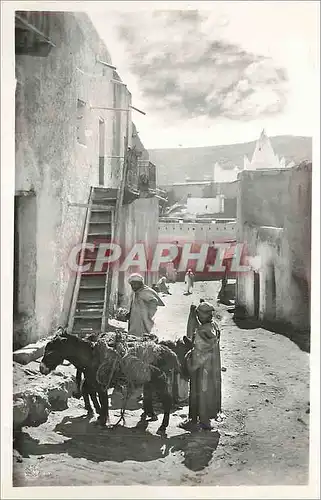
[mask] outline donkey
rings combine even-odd
[[[45,352],[40,364],[40,373],[47,375],[66,359],[72,363],[77,369],[84,373],[86,383],[85,388],[91,394],[97,391],[100,403],[100,409],[97,421],[103,428],[106,424],[108,415],[108,395],[106,390],[96,381],[96,375],[98,368],[97,361],[94,355],[93,343],[70,334],[60,329],[60,333],[46,345]],[[164,433],[169,423],[169,417],[172,405],[172,398],[168,390],[167,377],[169,370],[166,364],[165,358],[160,357],[152,368],[151,377],[150,381],[144,385],[143,419],[149,417],[155,419],[151,401],[152,392],[155,390],[159,397],[162,403],[164,414],[162,423],[158,430],[158,433]],[[180,371],[180,364],[176,355],[171,349],[167,347],[168,351],[176,361],[177,367],[177,371]],[[114,376],[109,388],[116,386],[117,381]]]
[[[177,356],[179,363],[179,371],[175,371],[174,376],[173,383],[172,404],[178,404],[178,399],[177,376],[180,375],[185,380],[189,381],[189,375],[185,361],[185,356],[192,347],[192,341],[185,336],[181,339],[178,339],[174,341],[168,340],[159,341],[159,344],[172,350]],[[77,392],[73,394],[75,397],[79,397],[83,396],[85,404],[85,408],[88,412],[88,415],[92,415],[93,413],[89,398],[90,397],[98,414],[100,413],[99,408],[99,404],[97,400],[96,394],[93,389],[89,387],[85,378],[82,383],[82,376],[83,374],[81,370],[77,370],[76,378]],[[149,408],[148,416],[155,418],[155,414],[152,408],[151,395],[150,387],[149,390],[145,390],[144,402]],[[99,336],[95,335],[85,338],[94,344],[97,340]],[[149,385],[145,388],[148,389]]]
[[[80,387],[82,374],[84,374],[84,379],[82,391],[77,391],[76,397],[82,394],[85,402],[85,406],[89,415],[93,413],[89,398],[90,397],[98,414],[106,415],[106,422],[108,414],[108,394],[98,384],[96,380],[96,374],[93,353],[93,343],[87,340],[82,340],[74,335],[68,334],[66,330],[60,327],[57,331],[57,335],[50,341],[46,344],[44,355],[40,364],[40,372],[46,376],[66,359],[75,366],[77,371],[76,380],[78,387]]]

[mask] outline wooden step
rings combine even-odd
[[[98,202],[94,203],[93,203],[91,207],[91,214],[95,213],[108,214],[115,211],[115,203],[107,205],[105,204],[101,204]]]
[[[91,274],[87,275],[83,273],[82,272],[80,283],[80,288],[85,287],[83,286],[97,287],[101,287],[105,288],[106,280],[106,274],[100,275],[102,274]]]
[[[92,211],[94,210],[91,211],[90,219],[90,223],[110,222],[112,222],[112,215],[111,211],[96,210]]]
[[[91,307],[94,308],[98,307],[104,304],[104,300],[103,299],[99,299],[85,300],[79,299],[81,300],[77,300],[76,308],[86,308],[90,309]]]
[[[82,272],[82,276],[86,276],[84,277],[91,276],[95,276],[99,277],[102,276],[106,276],[107,272],[107,270],[104,270],[104,266],[102,271],[94,271],[94,269],[93,267],[86,271]]]
[[[86,259],[83,263],[84,266],[89,264],[90,266],[89,270],[87,271],[82,272],[82,275],[95,274],[96,274],[100,275],[101,273],[105,274],[108,272],[109,268],[109,263],[102,260],[90,259],[92,260]],[[96,269],[95,268],[97,262],[99,267]]]
[[[97,228],[101,228],[103,224],[104,225],[109,225],[109,227],[112,223],[112,221],[110,220],[101,220],[103,219],[96,220],[92,220],[92,217],[89,223],[89,226],[96,225],[97,225]]]
[[[102,198],[98,200],[96,200],[93,204],[93,205],[98,205],[97,209],[100,208],[100,209],[105,206],[108,207],[115,209],[116,204],[117,200],[115,197],[115,199],[111,198]],[[94,206],[92,207],[95,208]]]
[[[102,318],[103,313],[103,309],[90,310],[84,309],[80,311],[76,311],[75,314],[74,318],[76,319],[80,319],[84,318],[87,319],[91,319]]]
[[[93,193],[93,201],[95,201],[103,199],[117,199],[118,195],[118,189],[116,188],[111,188],[95,187]]]
[[[88,249],[85,250],[84,255],[84,260],[89,261],[97,260],[98,254],[98,249],[99,251],[98,244],[93,251],[91,251]],[[108,252],[110,252],[109,251],[108,247],[105,251],[105,256],[107,251]],[[105,242],[105,241],[101,243],[110,243],[110,240],[109,242]],[[108,253],[106,254],[108,255]]]
[[[98,231],[94,232],[90,232],[89,230],[88,235],[89,236],[94,236],[98,238],[106,238],[111,236],[111,232],[101,232],[103,231],[97,232]]]
[[[81,285],[80,288],[82,290],[104,290],[105,288],[105,286],[95,285]]]
[[[106,264],[106,262],[104,258],[103,259],[93,258],[84,258],[83,263],[83,265],[88,264],[93,264],[93,265],[97,263],[98,264]]]
[[[79,290],[78,297],[78,301],[80,301],[95,300],[104,302],[105,288],[106,287],[81,287]]]
[[[111,234],[112,232],[112,223],[107,221],[103,221],[95,222],[90,221],[89,226],[88,233],[91,234]]]
[[[101,243],[110,243],[112,239],[112,237],[111,233],[102,235],[103,234],[98,234],[94,233],[96,234],[88,234],[87,237],[87,242],[97,244],[97,245]]]

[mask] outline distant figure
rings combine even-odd
[[[221,411],[221,372],[220,349],[219,345],[220,339],[220,331],[218,326],[213,320],[213,314],[215,310],[212,304],[202,301],[198,306],[192,305],[190,310],[187,333],[191,341],[193,347],[186,356],[186,360],[187,368],[190,374],[190,388],[189,419],[178,426],[188,430],[196,430],[199,428],[205,430],[210,430],[211,426],[210,419],[216,419]]]
[[[157,284],[157,289],[158,287],[159,292],[161,292],[165,294],[171,295],[171,294],[166,284],[167,283],[167,279],[164,275],[163,277],[161,277]]]
[[[217,300],[220,301],[224,301],[226,292],[226,287],[228,282],[226,274],[225,274],[221,281],[221,288],[218,294]]]
[[[128,332],[133,335],[140,337],[146,334],[150,334],[154,324],[153,318],[157,310],[157,306],[164,306],[165,304],[154,290],[144,284],[144,279],[141,275],[134,273],[129,277],[128,281],[133,291],[130,309],[128,316],[129,323],[128,326]]]
[[[187,294],[191,294],[194,286],[194,281],[195,277],[191,269],[189,269],[186,274],[185,277],[185,283],[187,286]]]
[[[171,282],[175,283],[176,281],[177,276],[175,275],[177,274],[173,262],[172,262],[168,264],[167,265],[167,272],[168,280]]]

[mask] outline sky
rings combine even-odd
[[[146,149],[160,148],[193,147],[238,143],[255,140],[264,127],[269,135],[295,135],[312,136],[315,125],[315,110],[316,74],[318,70],[319,2],[297,1],[195,2],[174,2],[145,2],[142,8],[141,2],[118,2],[123,8],[89,13],[99,34],[106,44],[118,72],[132,94],[132,104],[147,113],[145,117],[133,111],[133,119]]]

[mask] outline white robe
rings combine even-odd
[[[194,276],[195,275],[186,273],[185,278],[185,282],[187,286],[187,292],[190,292],[191,288],[193,288],[194,284]]]
[[[144,285],[144,287],[133,293],[130,310],[130,317],[128,330],[130,334],[137,336],[142,336],[147,333],[151,333],[154,323],[153,318],[157,310],[157,307],[165,305],[156,292],[152,289]]]

